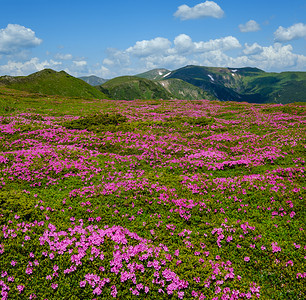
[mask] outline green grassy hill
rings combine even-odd
[[[51,95],[56,95],[68,97],[97,98],[100,99],[106,98],[106,95],[94,87],[90,85],[82,80],[74,77],[70,75],[63,71],[57,72],[50,69],[46,69],[41,71],[34,73],[28,76],[4,76],[0,77],[0,84],[12,89],[20,90],[29,92],[33,93],[37,93]]]
[[[170,99],[174,97],[167,90],[157,83],[150,80],[134,76],[123,76],[121,77],[117,77],[108,81],[102,85],[96,87],[102,92],[112,99],[121,100],[148,99]]]

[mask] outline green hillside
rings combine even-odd
[[[165,79],[176,78],[183,80],[200,88],[214,95],[220,100],[225,101],[231,101],[261,103],[273,103],[306,102],[306,72],[294,72],[272,73],[268,73],[256,68],[222,68],[194,66],[187,66],[171,72]]]
[[[284,72],[280,73],[265,73],[260,76],[249,78],[245,78],[246,87],[245,92],[248,93],[259,93],[269,101],[267,102],[273,102],[286,104],[292,102],[306,102],[306,72]]]
[[[82,80],[74,77],[70,75],[63,71],[57,72],[53,70],[49,69],[44,69],[44,70],[34,73],[28,76],[19,76],[15,77],[11,76],[4,76],[0,77],[0,84],[12,89],[20,90],[29,92],[33,93],[37,93],[51,95],[58,95],[68,97],[96,98],[101,99],[106,98],[106,95],[94,87],[90,85]]]
[[[96,87],[102,92],[112,99],[121,100],[148,99],[170,99],[173,97],[167,90],[157,83],[150,80],[134,76],[120,76],[122,77],[117,77],[108,81],[102,85]]]
[[[202,89],[182,80],[173,78],[174,79],[170,79],[157,81],[160,85],[164,87],[168,92],[172,94],[174,98],[178,99],[191,100],[201,99],[216,100],[217,98],[213,95],[211,93],[207,92]]]

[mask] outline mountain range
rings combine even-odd
[[[201,99],[258,103],[277,103],[306,102],[306,72],[293,72],[271,73],[255,68],[226,68],[195,66],[191,65],[171,71],[166,69],[155,69],[132,76],[121,76],[108,80],[94,76],[76,78],[63,71],[57,72],[50,69],[46,69],[27,76],[0,76],[0,85],[14,89],[37,93],[63,96],[89,98],[122,100],[145,99],[184,99],[188,100]]]
[[[306,72],[293,72],[271,73],[266,72],[257,68],[222,68],[212,67],[190,66],[186,66],[170,73],[163,79],[178,78],[196,86],[212,94],[221,101],[232,101],[258,103],[279,103],[302,102],[306,102]]]

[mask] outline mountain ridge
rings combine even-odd
[[[306,102],[306,72],[284,72],[278,73],[266,72],[257,68],[246,67],[244,68],[225,68],[197,66],[189,65],[171,72],[165,79],[176,78],[186,81],[202,89],[215,95],[220,101],[231,101],[259,103],[277,103],[302,102]],[[291,95],[291,99],[286,98]],[[295,92],[298,88],[298,93]]]
[[[306,72],[290,71],[278,73],[274,72],[266,72],[260,69],[251,67],[237,68],[226,68],[189,65],[172,71],[164,68],[155,69],[132,76],[118,76],[94,87],[83,80],[105,80],[94,75],[81,78],[76,78],[63,71],[58,72],[51,69],[47,69],[25,76],[10,76],[6,75],[0,77],[0,84],[10,88],[35,93],[73,97],[122,100],[145,99],[181,99],[192,100],[201,99],[258,103],[279,103],[306,102]]]

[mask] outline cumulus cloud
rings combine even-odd
[[[64,54],[58,53],[54,55],[54,58],[60,60],[70,60],[74,57],[70,54]]]
[[[174,16],[180,18],[181,20],[185,20],[202,18],[209,17],[218,18],[222,18],[224,14],[224,12],[218,4],[213,1],[205,1],[205,2],[198,4],[193,7],[189,7],[189,6],[185,4],[178,7],[177,11],[174,14]]]
[[[296,39],[302,38],[306,38],[306,24],[301,23],[297,23],[287,28],[280,26],[279,27],[274,33],[275,41],[278,42],[285,42],[290,41]]]
[[[257,22],[253,20],[249,20],[246,24],[240,24],[239,27],[240,31],[243,32],[255,32],[260,30],[260,26]]]
[[[15,76],[19,76],[26,75],[42,70],[46,68],[55,68],[59,67],[62,63],[57,61],[51,60],[47,61],[49,60],[40,61],[39,58],[35,57],[27,61],[23,62],[18,62],[9,60],[6,64],[2,65],[0,65],[0,74],[5,74]]]
[[[125,51],[121,51],[117,49],[113,48],[108,48],[106,52],[107,57],[103,60],[103,64],[109,66],[121,66],[119,67],[127,66],[130,64],[130,60],[129,53],[128,55]]]
[[[81,61],[73,61],[73,64],[77,67],[83,67],[87,65],[87,62],[83,60]]]
[[[295,54],[291,45],[284,45],[277,43],[270,46],[262,46],[257,43],[241,45],[238,39],[232,36],[228,36],[205,41],[193,41],[189,35],[185,34],[180,34],[174,38],[173,42],[167,39],[159,37],[155,39],[137,42],[132,46],[124,50],[112,49],[103,62],[104,71],[114,76],[139,73],[151,69],[163,67],[172,70],[189,64],[226,67],[243,67],[247,66],[258,67],[268,71],[285,70],[306,70],[306,56]],[[230,51],[231,55],[226,54]]]
[[[241,46],[239,42],[235,37],[231,36],[224,37],[219,39],[215,39],[207,41],[193,42],[191,38],[187,35],[185,34],[181,34],[175,38],[174,43],[176,52],[181,54],[189,52],[190,53],[199,53],[213,51],[217,50],[226,51],[234,49],[240,48]]]
[[[262,47],[262,51],[258,54],[255,54],[249,58],[253,65],[257,64],[259,66],[267,70],[272,69],[280,69],[293,67],[297,65],[299,55],[293,53],[293,49],[292,45],[284,45],[284,46],[279,43],[274,43],[276,44],[266,47]]]
[[[288,70],[306,70],[306,56],[294,53],[292,45],[283,45],[279,43],[276,43],[270,46],[262,46],[256,43],[249,45],[245,44],[245,48],[243,51],[244,55],[239,56],[235,58],[228,57],[228,66],[239,67],[248,66],[257,67],[269,71],[269,70],[276,71],[278,70],[281,71],[285,69]]]
[[[142,71],[146,71],[151,69],[160,68],[175,69],[183,66],[185,65],[194,64],[197,62],[194,60],[192,60],[192,58],[188,56],[176,54],[171,54],[162,56],[154,55],[144,58],[141,59],[141,65],[139,65],[139,69],[142,69]]]
[[[160,37],[159,37],[149,40],[137,41],[135,45],[127,49],[126,52],[136,56],[142,57],[147,56],[154,54],[161,53],[170,48],[171,44],[171,43],[168,39]]]
[[[222,51],[226,51],[236,49],[241,47],[240,43],[239,43],[238,39],[232,36],[228,36],[218,39],[210,40],[206,42],[203,41],[195,43],[195,51],[198,52],[206,52],[218,50]]]
[[[141,70],[140,72],[145,70],[162,67],[165,68],[178,68],[188,64],[197,64],[199,61],[196,56],[202,53],[214,51],[219,49],[221,51],[226,51],[241,48],[239,41],[234,36],[229,36],[207,41],[202,41],[196,42],[192,41],[191,37],[185,34],[181,34],[176,36],[173,42],[165,38],[159,37],[149,40],[138,41],[133,46],[121,51],[117,49],[108,49],[107,56],[103,61],[103,66],[108,70],[112,70],[121,74],[127,74],[130,72],[135,74],[136,70]],[[132,65],[135,69],[131,68]]]
[[[183,34],[181,34],[175,38],[174,41],[175,49],[180,53],[184,53],[192,51],[195,47],[195,46],[192,40],[189,35]]]
[[[112,76],[112,72],[106,67],[102,65],[103,66],[100,66],[94,70],[93,74],[97,74],[96,75],[101,77],[102,78],[108,78]]]
[[[257,43],[241,45],[238,39],[232,36],[223,37],[211,40],[195,41],[187,34],[180,34],[171,41],[165,38],[158,37],[154,39],[137,42],[132,46],[122,50],[111,48],[107,50],[105,59],[100,63],[95,65],[91,65],[83,58],[67,60],[41,60],[36,57],[26,61],[20,62],[10,60],[6,63],[0,66],[0,75],[26,75],[47,68],[51,68],[56,70],[63,69],[74,76],[79,76],[93,74],[106,78],[110,78],[122,75],[135,74],[156,68],[166,68],[172,70],[188,65],[218,66],[221,67],[247,67],[245,66],[257,67],[267,71],[274,71],[293,70],[306,71],[306,56],[294,53],[293,45],[287,44],[275,43],[269,46],[263,46]]]
[[[256,43],[251,44],[253,45],[248,45],[246,42],[243,52],[246,55],[250,55],[259,54],[261,51],[262,53],[263,47]]]
[[[26,49],[34,48],[42,43],[42,40],[35,36],[35,32],[30,29],[20,25],[16,24],[8,24],[6,28],[0,30],[0,54],[11,55],[22,51]]]

